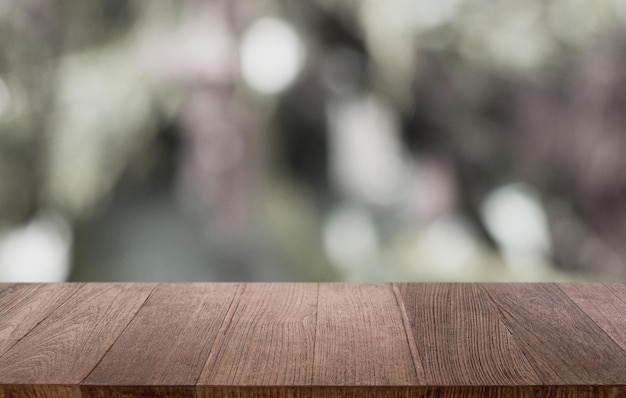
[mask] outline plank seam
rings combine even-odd
[[[507,331],[522,355],[523,355],[527,362],[531,366],[534,373],[538,380],[542,380],[541,374],[541,370],[532,358],[528,354],[509,325],[503,313],[504,309],[500,307],[495,299],[485,287],[485,284],[479,283],[478,285],[483,294],[487,299],[488,304],[494,309],[500,323],[504,326]]]
[[[156,290],[160,284],[156,284],[150,292],[142,303],[137,309],[132,317],[130,317],[129,321],[118,335],[111,345],[110,345],[91,370],[78,384],[79,386],[83,384],[89,377],[103,360],[111,349],[117,342],[127,329],[141,309],[147,302]]]
[[[532,286],[548,286],[552,288],[550,297],[558,297],[569,304],[567,311],[570,311],[568,315],[575,314],[580,317],[582,312],[582,318],[589,318],[585,312],[563,292],[558,283],[532,283],[523,285]],[[543,379],[545,371],[541,369],[538,362],[531,357],[524,344],[518,344],[521,351],[540,378]],[[604,335],[610,339],[605,343],[614,350],[615,346],[619,349],[615,351],[623,354],[624,352],[614,340],[610,338],[602,328],[598,327],[596,323],[592,321],[587,328],[597,333],[597,328],[602,332],[597,334],[597,337]],[[504,324],[508,326],[508,322],[504,316],[505,310],[501,308],[494,296],[482,285],[481,285],[487,296],[498,310],[503,319]],[[574,375],[577,379],[581,377],[580,371],[585,372],[584,377],[597,377],[587,373],[587,368],[577,371]],[[559,384],[572,384],[558,374]],[[513,338],[517,341],[516,335],[512,333]],[[528,350],[532,352],[532,348],[528,348]],[[514,313],[510,315],[514,318]],[[549,377],[555,377],[554,374]],[[561,296],[557,296],[560,292]],[[552,379],[552,382],[557,379]]]
[[[48,313],[40,320],[25,334],[17,340],[9,347],[5,351],[0,354],[0,358],[7,354],[13,348],[25,338],[31,334],[38,326],[46,320],[57,310],[68,301],[82,289],[86,285],[83,283],[78,283],[79,287],[67,297],[64,299],[57,305],[54,308],[50,309]],[[44,286],[40,285],[37,290],[39,290]]]
[[[391,284],[391,285],[394,296],[397,303],[402,320],[403,325],[412,360],[416,378],[419,381],[426,381],[426,376],[421,361],[415,340],[404,304],[401,294],[396,283]]]
[[[319,281],[316,285],[317,292],[316,299],[316,306],[314,328],[313,338],[312,357],[312,364],[310,374],[310,382],[312,386],[315,379],[315,363],[316,344],[317,340],[318,318],[319,308],[320,286]]]
[[[560,284],[555,284],[568,300],[574,304],[575,308],[578,308],[584,315],[587,319],[591,321],[593,325],[594,325],[605,335],[623,352],[626,353],[626,350],[623,349],[621,345],[592,318],[585,310],[581,307],[561,288]]]
[[[196,387],[196,395],[199,396],[197,389],[198,382],[214,357],[216,358],[218,353],[214,354],[214,350],[218,344],[222,346],[221,342],[226,335],[226,332],[230,326],[234,317],[234,313],[236,310],[235,302],[242,296],[246,285],[242,283],[238,285],[237,289],[232,298],[217,334],[212,344],[207,357],[194,383]]]

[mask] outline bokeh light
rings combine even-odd
[[[285,21],[275,18],[266,17],[254,22],[246,31],[242,39],[240,52],[241,62],[241,71],[244,79],[252,87],[262,93],[269,94],[275,94],[283,90],[295,80],[303,64],[305,54],[303,45],[293,27]]]

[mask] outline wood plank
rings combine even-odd
[[[0,357],[0,398],[29,397],[41,398],[82,397],[100,398],[167,397],[267,398],[272,397],[369,397],[476,398],[481,397],[554,398],[626,398],[625,304],[626,284],[222,284],[192,284],[16,284],[0,289],[0,347],[6,347]]]
[[[35,386],[25,385],[0,385],[0,398],[81,398],[80,390],[78,385],[67,386],[57,385],[39,385]]]
[[[217,386],[211,390],[211,398],[344,398],[483,398],[487,397],[510,398],[530,398],[530,395],[523,395],[519,390],[511,390],[489,389],[485,388],[473,389],[465,387],[448,387],[436,388],[423,386],[419,387],[395,386],[282,386],[275,387],[259,386],[252,387],[248,386]],[[567,398],[579,398],[574,395]]]
[[[348,386],[281,386],[277,387],[257,386],[216,386],[212,391],[211,398],[366,398],[623,398],[626,391],[623,387],[607,386]]]
[[[276,387],[258,386],[212,386],[211,391],[211,398],[390,398],[547,398],[622,398],[626,392],[626,388],[611,386],[498,386],[430,386],[408,387],[397,386],[393,387],[373,386],[368,387],[316,386],[280,386]],[[89,397],[102,398],[145,398],[149,397],[168,398],[185,397],[184,390],[173,386],[81,386],[81,390],[88,389]],[[0,398],[77,398],[81,396],[77,386],[53,386],[49,389],[40,387],[18,386],[0,387]]]
[[[160,284],[138,313],[128,327],[93,371],[83,382],[83,396],[101,396],[116,393],[108,396],[128,396],[130,390],[117,387],[124,386],[162,386],[162,388],[150,388],[151,395],[162,396],[194,396],[196,383],[239,286],[231,283],[199,284]]]
[[[0,357],[21,339],[56,308],[78,290],[83,285],[77,284],[16,284],[1,290],[0,295]]]
[[[624,384],[626,377],[626,353],[576,305],[554,284],[487,284],[481,286],[500,312],[506,325],[512,332],[519,346],[524,352],[540,378],[543,385],[605,385]]]
[[[601,328],[626,352],[626,284],[608,283],[576,283],[578,284],[571,283],[567,284],[560,284],[559,287]]]
[[[502,321],[497,311],[489,302],[477,284],[432,284],[401,284],[395,285],[400,293],[426,377],[427,383],[433,385],[487,385],[540,385],[539,378]]]
[[[308,385],[312,380],[316,313],[317,309],[318,285],[310,283],[273,284],[248,284],[236,300],[215,344],[210,357],[198,381],[198,386],[239,385],[237,386]],[[211,387],[199,388],[200,395],[213,396]]]
[[[621,388],[612,386],[435,386],[422,389],[416,394],[406,395],[409,396],[421,396],[431,398],[483,398],[487,397],[492,398],[618,398],[622,397],[625,390]]]
[[[127,325],[153,289],[155,285],[135,284],[85,284],[3,355],[0,359],[0,385],[13,384],[28,384],[43,391],[56,391],[55,386],[62,388],[69,385],[76,385],[87,376],[122,331]]]
[[[613,386],[449,386],[431,386],[420,388],[410,388],[410,393],[406,397],[443,398],[556,398],[620,398],[624,390]]]
[[[419,362],[414,361],[398,303],[391,284],[321,284],[319,294],[313,380],[312,385],[345,386],[402,386],[419,384],[426,381],[420,378]]]
[[[113,385],[81,385],[79,390],[81,398],[180,398],[195,397],[194,388],[190,386],[162,385],[135,385],[131,386]]]

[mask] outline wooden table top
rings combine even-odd
[[[176,284],[89,283],[85,284],[17,284],[0,286],[0,397],[275,397],[344,397],[361,396],[406,397],[626,397],[626,284],[260,284],[210,283]]]

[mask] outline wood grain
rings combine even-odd
[[[624,388],[609,386],[556,386],[512,387],[492,386],[488,387],[470,386],[456,386],[386,387],[382,386],[360,387],[287,386],[281,387],[253,386],[242,387],[222,386],[214,386],[211,390],[211,398],[376,398],[624,398]],[[91,397],[100,398],[176,398],[186,396],[184,391],[176,387],[158,386],[127,387],[121,386],[86,386]],[[68,398],[79,397],[76,386],[56,386],[52,389],[12,386],[0,391],[0,398]]]
[[[499,309],[505,323],[540,378],[542,384],[561,385],[602,385],[625,384],[626,366],[626,353],[554,284],[489,284],[481,286],[495,306]]]
[[[194,396],[196,382],[201,372],[238,288],[237,284],[223,283],[225,284],[162,284],[157,287],[130,324],[93,371],[84,381],[83,385],[118,386],[180,386],[180,389],[162,388],[159,394],[166,396],[175,390],[175,396]],[[83,388],[84,396],[99,396],[98,388]],[[123,396],[123,390],[115,390]],[[157,389],[151,389],[155,394]]]
[[[85,378],[127,325],[148,296],[154,286],[135,284],[87,284],[80,286],[78,290],[52,312],[12,347],[0,357],[0,384],[63,385],[75,385]]]
[[[426,383],[434,385],[540,385],[539,378],[518,346],[513,337],[477,284],[399,284],[397,286],[403,301],[426,377]]]
[[[626,284],[606,283],[602,284],[596,283],[575,284],[571,283],[569,284],[562,284],[558,286],[600,327],[626,352]]]
[[[236,299],[215,343],[209,359],[198,381],[198,385],[236,385],[240,386],[255,385],[307,385],[311,383],[313,371],[313,360],[318,292],[317,284],[248,284]],[[210,389],[201,389],[209,396],[213,395]]]
[[[83,285],[77,284],[55,284],[51,285],[21,284],[16,284],[3,289],[0,293],[0,357],[54,310],[78,290]]]
[[[132,386],[112,385],[81,385],[80,390],[81,398],[181,398],[196,397],[194,387],[186,385],[181,386],[163,385],[136,385]]]
[[[424,382],[418,375],[421,371],[416,370],[416,359],[412,358],[411,351],[399,306],[391,284],[363,284],[359,285],[341,284],[320,284],[314,360],[313,385],[347,386],[396,385],[412,385]]]
[[[78,385],[47,385],[0,385],[0,398],[81,398],[80,390]]]
[[[57,398],[212,397],[220,398],[306,397],[473,398],[483,397],[550,398],[626,398],[626,284],[278,284],[191,283],[187,284],[13,284],[0,289],[0,398]]]
[[[623,398],[626,393],[624,386],[276,386],[214,386],[210,391],[212,398],[353,398]]]

